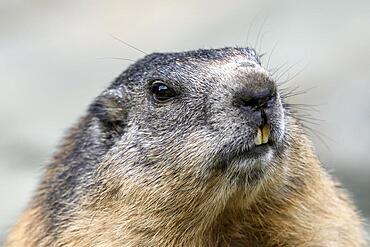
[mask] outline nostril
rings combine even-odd
[[[263,97],[242,97],[237,101],[239,101],[238,106],[242,107],[246,107],[254,109],[260,109],[264,108],[269,107],[270,103],[270,102],[274,101],[275,97],[275,94],[271,94]]]
[[[260,101],[254,98],[251,98],[247,99],[243,98],[245,99],[241,99],[241,106],[246,107],[253,107],[251,108],[257,107],[260,103],[258,102]]]
[[[275,101],[277,94],[277,89],[275,83],[271,81],[267,80],[268,81],[258,81],[252,84],[246,85],[235,92],[234,98],[234,102],[235,106],[243,108],[246,110],[262,110],[271,107]]]

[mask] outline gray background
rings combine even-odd
[[[130,62],[111,59],[100,59],[105,57],[138,58],[143,54],[122,44],[109,35],[114,35],[148,52],[159,51],[177,51],[201,48],[212,48],[228,46],[245,46],[248,42],[261,47],[261,52],[267,52],[264,64],[275,45],[270,64],[271,68],[286,64],[285,68],[296,65],[279,80],[301,73],[287,84],[292,87],[296,85],[308,92],[291,99],[295,102],[317,105],[309,113],[320,120],[311,126],[316,134],[312,135],[319,156],[324,165],[349,189],[363,214],[368,217],[370,213],[370,167],[370,68],[370,1],[212,1],[72,1],[0,0],[0,199],[0,240],[25,206],[34,190],[43,167],[47,162],[66,129],[83,113],[87,106]],[[259,32],[263,34],[263,42],[256,42]]]

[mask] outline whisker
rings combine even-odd
[[[117,37],[116,37],[111,34],[110,36],[114,39],[127,46],[131,48],[144,54],[145,55],[146,55],[149,54],[144,51],[126,42],[122,40]]]
[[[328,140],[332,141],[333,140],[326,135],[316,129],[312,129],[314,128],[308,126],[305,124],[301,123],[302,127],[305,129],[306,129],[316,137],[317,137],[320,142],[328,149],[330,150],[330,148],[326,141],[325,141],[323,137],[324,137]]]
[[[121,60],[135,62],[135,60],[127,58],[113,57],[101,57],[96,59],[104,59],[102,60],[106,59],[119,60]]]
[[[321,119],[320,119],[309,117],[308,117],[307,113],[306,115],[298,113],[299,114],[294,114],[293,117],[298,120],[302,122],[308,123],[310,124],[319,126],[321,124],[319,123],[325,122]]]
[[[272,32],[270,31],[265,31],[261,36],[259,44],[259,45],[258,49],[257,47],[258,53],[260,53],[262,48],[264,37],[268,34]]]
[[[258,54],[259,58],[263,58],[266,54],[267,53],[260,53],[262,54]]]
[[[291,65],[283,71],[282,72],[282,73],[278,75],[280,76],[277,76],[276,81],[280,81],[280,79],[294,67],[298,64],[298,63],[298,62]]]
[[[262,31],[265,24],[267,20],[267,17],[265,17],[264,20],[261,25],[258,32],[255,43],[253,48],[256,49],[257,49],[257,47],[260,37]]]
[[[313,112],[317,113],[321,112],[317,109],[308,107],[296,106],[289,104],[284,104],[284,108],[287,109],[291,110],[289,111],[295,111],[303,113],[301,114],[305,114],[309,115]]]
[[[272,76],[276,76],[274,75],[278,72],[289,63],[287,62],[284,63],[276,68],[274,68],[270,71],[271,75]]]
[[[269,55],[266,68],[268,69],[266,70],[270,70],[269,66],[270,64],[270,60],[272,56],[272,55],[276,48],[278,43],[276,41]]]
[[[248,28],[246,40],[246,43],[247,47],[252,48],[250,42],[249,44],[249,39],[250,35],[249,37],[252,28],[254,25],[257,18],[257,15],[255,15],[252,20]]]
[[[304,109],[317,110],[317,107],[322,106],[319,104],[314,104],[316,105],[311,104],[297,103],[287,103],[288,106],[291,106],[295,108]]]
[[[280,86],[285,84],[293,80],[299,76],[305,69],[307,67],[305,67],[303,68],[297,72],[291,77],[283,81],[278,82],[278,83]]]
[[[305,89],[303,89],[299,91],[297,91],[299,88],[299,86],[294,87],[291,91],[285,92],[285,89],[281,89],[281,94],[282,98],[286,99],[289,98],[304,94],[305,94],[309,91],[315,88],[316,88],[316,86]]]
[[[296,92],[299,88],[299,86],[297,85],[293,87],[281,88],[279,88],[279,89],[281,96],[289,95]]]
[[[316,129],[318,127],[320,127],[324,120],[312,116],[312,112],[321,112],[316,108],[320,105],[299,104],[283,102],[283,105],[286,110],[286,114],[292,118],[296,119],[303,128],[309,133],[306,134],[311,134],[311,136],[315,136],[325,147],[329,149],[329,147],[326,141],[331,139],[330,138]],[[315,86],[305,90],[298,90],[300,86],[296,85],[292,89],[286,88],[281,90],[286,92],[281,93],[282,97],[284,100],[288,98],[307,93],[307,91],[312,90]],[[312,127],[316,125],[316,128]]]

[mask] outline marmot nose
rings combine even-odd
[[[260,111],[271,107],[275,101],[276,95],[276,87],[274,83],[267,83],[267,84],[255,86],[247,86],[236,93],[235,98],[234,105],[243,109],[249,109],[255,111]]]

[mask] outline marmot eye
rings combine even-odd
[[[168,101],[174,97],[176,96],[176,92],[171,88],[165,84],[161,82],[154,82],[151,87],[150,90],[153,96],[154,100],[158,101],[159,102],[164,102]]]

